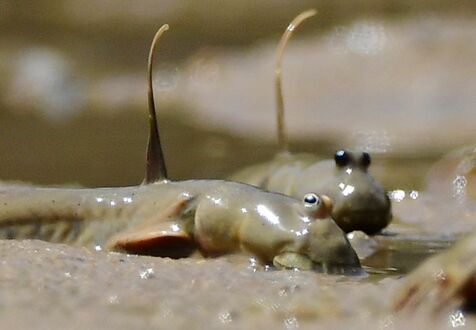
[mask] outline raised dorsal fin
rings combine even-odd
[[[161,36],[169,29],[169,25],[164,23],[156,33],[154,37],[150,48],[148,60],[148,99],[149,121],[149,135],[146,156],[146,170],[144,183],[148,184],[167,179],[168,177],[160,139],[155,107],[153,88],[153,78],[152,80],[153,70],[152,72],[155,49]]]
[[[318,12],[314,8],[303,12],[296,16],[288,26],[281,38],[276,52],[275,75],[275,91],[276,105],[277,125],[278,141],[281,151],[288,151],[288,140],[284,123],[284,105],[282,89],[281,74],[281,69],[283,54],[288,42],[296,28],[305,20],[313,16]]]

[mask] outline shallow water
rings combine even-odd
[[[417,238],[410,239],[406,238],[400,239],[396,238],[392,239],[380,237],[378,238],[380,246],[375,253],[364,259],[362,263],[368,272],[372,274],[389,275],[399,275],[406,274],[412,271],[426,259],[433,255],[441,252],[449,248],[455,243],[454,239],[445,240],[441,239],[430,240],[422,238]]]

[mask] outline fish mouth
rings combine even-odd
[[[313,265],[313,269],[316,271],[330,274],[351,275],[362,275],[362,268],[357,254],[345,237],[346,244],[341,244],[336,246],[323,255],[310,255]]]
[[[350,210],[343,212],[336,211],[332,213],[332,217],[334,220],[343,231],[347,233],[357,230],[362,231],[369,235],[375,234],[379,232],[391,222],[392,216],[389,208],[380,210],[372,209],[366,209]]]

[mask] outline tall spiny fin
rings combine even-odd
[[[154,37],[150,48],[148,60],[148,99],[149,121],[149,135],[146,156],[146,173],[144,183],[152,183],[161,180],[167,179],[167,172],[162,149],[160,139],[155,107],[153,88],[152,70],[154,58],[154,52],[159,40],[165,31],[169,30],[169,25],[164,23],[156,33]]]
[[[278,143],[283,152],[288,150],[288,141],[284,123],[284,105],[282,89],[281,74],[281,69],[283,54],[288,42],[296,28],[305,20],[313,16],[318,12],[314,8],[303,12],[296,16],[288,26],[281,38],[276,52],[275,75],[275,88],[276,108],[278,131]]]

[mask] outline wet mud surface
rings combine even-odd
[[[401,316],[390,312],[394,294],[401,282],[397,277],[383,279],[373,275],[365,277],[349,277],[324,275],[311,272],[260,270],[247,263],[232,263],[225,259],[186,259],[176,260],[91,251],[85,249],[36,241],[0,241],[0,315],[2,326],[18,329],[62,329],[66,328],[89,329],[100,325],[103,329],[196,328],[235,328],[258,327],[292,329],[315,329],[342,328],[383,329],[400,325],[415,326],[431,323],[437,328],[451,328],[451,314],[434,320],[428,315]],[[474,322],[473,317],[462,314],[465,323]]]

